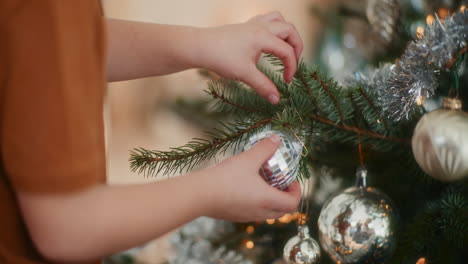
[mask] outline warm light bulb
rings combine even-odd
[[[421,258],[415,263],[418,264],[427,264],[427,262],[425,258]]]
[[[416,101],[417,105],[419,106],[423,105],[424,99],[424,97],[423,96],[419,96]]]
[[[441,19],[443,19],[449,15],[449,10],[444,8],[440,8],[438,11],[438,14]]]
[[[424,35],[424,28],[420,26],[418,26],[416,31],[416,35],[418,38],[422,38]]]
[[[245,245],[246,247],[246,248],[250,249],[254,248],[255,244],[254,246],[254,242],[249,240],[250,241],[247,241]]]
[[[305,224],[307,219],[307,215],[302,213],[300,215],[300,219],[298,220],[299,224]]]
[[[266,222],[271,225],[275,223],[275,219],[267,219]]]
[[[463,12],[466,10],[466,7],[467,6],[463,5],[460,7],[460,11]]]
[[[429,15],[426,17],[426,21],[427,25],[432,25],[433,22],[435,18],[433,17],[435,16]]]
[[[300,212],[296,212],[295,214],[294,212],[293,219],[295,220],[299,219],[301,217],[301,213]]]
[[[247,234],[253,234],[255,230],[254,226],[250,225],[248,226],[247,226],[246,230]]]
[[[289,223],[292,219],[292,215],[290,214],[285,214],[285,215],[278,219],[281,223]]]

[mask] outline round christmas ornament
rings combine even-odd
[[[375,188],[367,187],[366,181],[367,173],[366,169],[362,168],[357,171],[357,186],[349,188],[328,200],[324,205],[320,213],[318,224],[320,243],[322,247],[336,263],[348,264],[357,263],[382,263],[390,258],[395,248],[396,244],[396,232],[399,215],[393,203],[389,197]]]
[[[276,188],[283,190],[287,188],[296,178],[299,168],[299,162],[300,162],[303,145],[295,136],[285,132],[272,130],[269,128],[265,128],[265,129],[251,136],[244,147],[244,151],[245,151],[253,147],[257,142],[274,134],[281,136],[281,145],[271,158],[260,168],[260,173],[267,183]]]
[[[444,101],[443,108],[432,111],[424,115],[418,122],[413,135],[412,142],[413,153],[416,160],[422,170],[434,178],[443,181],[453,181],[461,179],[468,176],[468,113],[461,111],[462,105],[460,100],[456,99],[446,98]]]
[[[298,228],[298,235],[291,238],[285,245],[283,254],[285,261],[289,264],[315,264],[320,262],[321,253],[320,248],[318,244],[315,240],[310,237],[309,232],[309,228],[305,225],[300,225]]]

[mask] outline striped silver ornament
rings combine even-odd
[[[415,129],[412,140],[413,153],[416,160],[422,170],[434,178],[443,181],[455,181],[468,176],[468,113],[461,111],[461,100],[446,98],[444,102],[444,108],[432,111],[424,115],[419,121]]]

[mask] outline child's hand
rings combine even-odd
[[[208,216],[237,222],[258,221],[267,219],[278,218],[286,214],[296,210],[301,196],[301,190],[300,185],[296,182],[290,185],[286,191],[281,191],[268,185],[259,174],[259,169],[274,153],[277,149],[280,143],[280,137],[276,135],[258,142],[253,148],[237,156],[225,160],[218,165],[210,169],[199,175],[207,186],[203,186],[208,198],[206,211]]]
[[[203,39],[201,42],[206,47],[199,47],[203,52],[197,55],[199,66],[212,70],[225,78],[237,80],[244,82],[255,90],[258,94],[274,104],[279,103],[279,93],[275,86],[263,73],[259,71],[256,65],[262,53],[273,54],[283,60],[284,66],[284,79],[287,83],[291,81],[297,69],[297,63],[303,49],[303,42],[293,24],[287,23],[279,12],[275,12],[255,17],[245,23],[229,25],[205,30],[201,35]]]

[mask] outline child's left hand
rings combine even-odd
[[[297,68],[297,64],[303,49],[303,42],[296,29],[293,25],[285,21],[280,12],[273,12],[268,14],[255,17],[244,23],[239,24],[235,24],[201,30],[200,34],[201,40],[200,39],[201,46],[197,50],[202,52],[198,53],[195,60],[199,67],[206,68],[215,72],[225,78],[237,80],[241,81],[252,87],[258,94],[274,104],[279,103],[279,93],[273,82],[264,75],[256,66],[262,53],[272,54],[282,59],[284,64],[284,81],[291,82]]]

